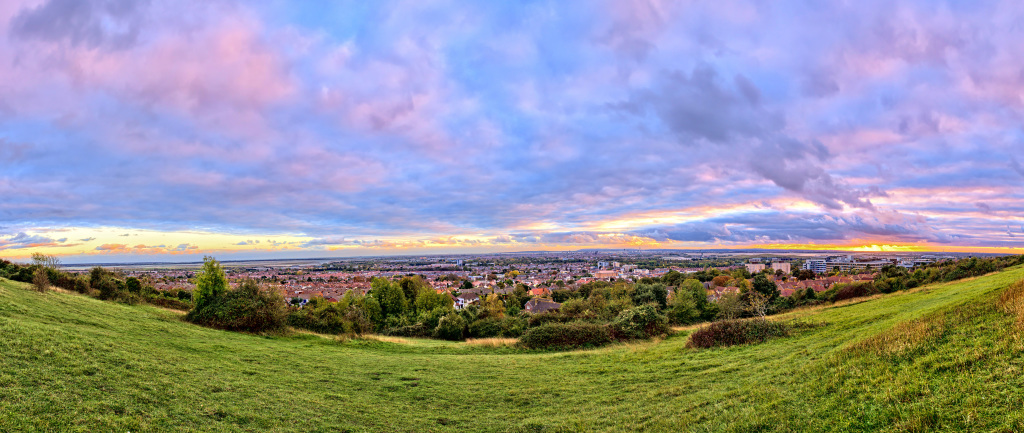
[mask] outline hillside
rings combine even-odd
[[[389,342],[358,340],[342,342],[311,335],[264,337],[206,329],[182,322],[177,313],[146,306],[127,306],[64,293],[37,294],[23,284],[0,279],[0,431],[708,431],[932,431],[1024,431],[1024,330],[996,306],[1001,290],[1024,277],[1024,267],[978,278],[791,313],[778,318],[814,324],[795,335],[757,345],[697,351],[685,348],[686,331],[659,341],[564,353],[526,352],[428,340]]]

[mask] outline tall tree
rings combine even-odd
[[[61,263],[59,259],[55,256],[38,253],[33,253],[31,257],[34,265],[37,265],[42,267],[48,269],[55,271],[61,267]]]
[[[374,295],[380,304],[381,310],[384,317],[397,316],[404,314],[408,307],[408,302],[401,287],[397,283],[379,278],[374,280],[373,285],[373,289]]]
[[[766,298],[769,303],[772,302],[780,296],[780,292],[778,289],[776,284],[770,280],[763,274],[759,274],[753,279],[752,290],[761,294]]]
[[[204,262],[200,271],[196,277],[196,286],[193,297],[197,310],[221,296],[227,291],[228,283],[226,276],[220,263],[212,257],[204,257]]]

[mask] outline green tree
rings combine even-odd
[[[664,283],[652,283],[650,284],[638,284],[633,293],[632,299],[635,305],[642,305],[650,303],[656,304],[657,308],[664,309],[667,305],[667,289]]]
[[[504,304],[500,299],[498,295],[492,293],[483,300],[483,315],[488,318],[496,318],[501,319],[504,315],[506,310]]]
[[[719,313],[719,317],[726,320],[733,319],[740,317],[747,308],[745,303],[739,293],[731,292],[722,295],[717,302]]]
[[[695,304],[692,296],[685,292],[677,291],[672,298],[666,311],[669,321],[674,324],[684,325],[696,322],[702,314]]]
[[[451,303],[450,299],[445,293],[437,293],[435,290],[428,287],[421,287],[418,294],[415,298],[414,305],[415,311],[419,313],[428,312],[440,307],[443,307]]]
[[[359,299],[363,302],[358,306],[362,310],[367,321],[373,325],[374,329],[380,329],[383,325],[384,321],[384,317],[380,303],[373,295],[368,295]],[[371,332],[367,330],[363,332]]]
[[[405,297],[409,303],[414,304],[417,297],[423,288],[429,288],[430,286],[426,283],[420,275],[410,276],[403,277],[398,283],[401,288]]]
[[[128,277],[125,282],[125,286],[128,292],[132,293],[137,294],[141,293],[142,289],[142,283],[138,278],[134,277]]]
[[[780,292],[774,282],[770,280],[763,274],[759,274],[753,279],[752,290],[759,293],[765,297],[769,303],[773,302],[780,296]]]
[[[455,312],[451,312],[441,318],[436,329],[434,330],[433,335],[436,338],[455,341],[459,341],[464,339],[465,328],[467,327],[467,321]]]
[[[228,290],[228,282],[225,274],[219,262],[212,257],[204,257],[204,262],[200,271],[196,277],[196,286],[193,296],[196,309],[199,309],[223,295]]]
[[[380,304],[381,310],[385,320],[389,317],[403,315],[408,307],[408,302],[401,287],[395,282],[380,278],[373,280],[373,287],[372,292]]]
[[[683,281],[680,285],[677,290],[679,294],[688,294],[691,298],[700,315],[700,319],[709,321],[714,319],[717,312],[712,304],[708,301],[707,292],[703,284],[699,280],[690,278]]]

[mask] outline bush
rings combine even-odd
[[[74,280],[74,291],[83,294],[88,294],[91,292],[91,288],[89,285],[88,279],[84,276],[80,276]]]
[[[312,298],[304,308],[292,311],[287,316],[287,323],[292,326],[320,333],[331,334],[338,334],[347,332],[346,325],[345,312],[341,310],[337,304],[330,303],[322,298]]]
[[[75,275],[64,272],[56,272],[56,273],[51,280],[55,286],[68,291],[76,291],[75,286],[78,279],[77,279]]]
[[[473,322],[469,325],[469,337],[476,338],[491,338],[500,336],[502,332],[501,323],[501,319],[490,317],[491,318],[480,319]]]
[[[532,349],[547,349],[560,348],[565,349],[591,347],[598,347],[610,343],[612,340],[607,327],[601,325],[583,322],[574,322],[570,323],[550,323],[527,330],[520,339],[519,345]]]
[[[874,287],[872,283],[867,282],[863,283],[853,283],[840,287],[835,293],[834,297],[832,298],[833,302],[872,295],[879,292]]]
[[[661,283],[657,283],[653,284],[638,284],[633,292],[632,299],[635,305],[641,305],[649,303],[656,303],[661,308],[665,308],[667,305],[667,289],[665,285]]]
[[[530,314],[527,319],[528,327],[532,328],[544,325],[550,323],[567,323],[576,320],[574,317],[566,315],[559,310],[535,314]]]
[[[191,304],[180,300],[176,298],[171,298],[163,296],[154,296],[147,299],[146,302],[152,305],[176,310],[187,311],[192,307]]]
[[[707,348],[719,346],[729,346],[761,342],[774,337],[788,336],[788,327],[784,324],[761,319],[753,319],[751,320],[728,320],[715,322],[692,333],[686,346],[690,348]]]
[[[284,299],[279,293],[262,288],[253,280],[246,280],[235,290],[230,290],[219,295],[206,297],[203,305],[198,305],[186,315],[186,320],[201,325],[222,329],[238,331],[259,332],[280,329],[285,325],[286,314]]]
[[[429,337],[431,334],[431,329],[427,327],[424,323],[420,322],[413,324],[388,328],[384,332],[385,335],[405,337]]]
[[[640,339],[644,339],[659,335],[665,334],[669,331],[667,318],[659,313],[654,305],[650,304],[646,304],[621,312],[610,325],[614,337],[619,340]]]
[[[49,289],[50,285],[50,281],[44,268],[40,267],[37,267],[34,273],[32,283],[36,290],[40,292],[45,292]]]
[[[457,313],[452,312],[452,313],[447,314],[440,319],[437,327],[433,333],[433,337],[441,339],[455,341],[460,341],[464,340],[464,334],[466,326],[466,321]]]
[[[500,324],[501,330],[501,334],[503,337],[518,338],[527,330],[527,320],[521,317],[513,316],[509,316],[501,320]]]

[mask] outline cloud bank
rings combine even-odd
[[[1022,224],[1021,116],[1024,112],[1022,7],[1012,2],[888,2],[828,3],[731,1],[719,4],[608,0],[599,5],[566,3],[340,2],[323,5],[223,1],[17,0],[0,5],[0,199],[1,251],[68,244],[44,236],[45,229],[105,227],[172,232],[202,231],[238,235],[231,247],[265,249],[279,245],[255,241],[270,235],[295,236],[292,247],[317,251],[344,248],[451,248],[613,245],[735,245],[777,243],[845,243],[859,241],[1021,248],[1023,237],[1006,228]],[[192,240],[150,245],[84,236],[72,252],[174,252]]]

